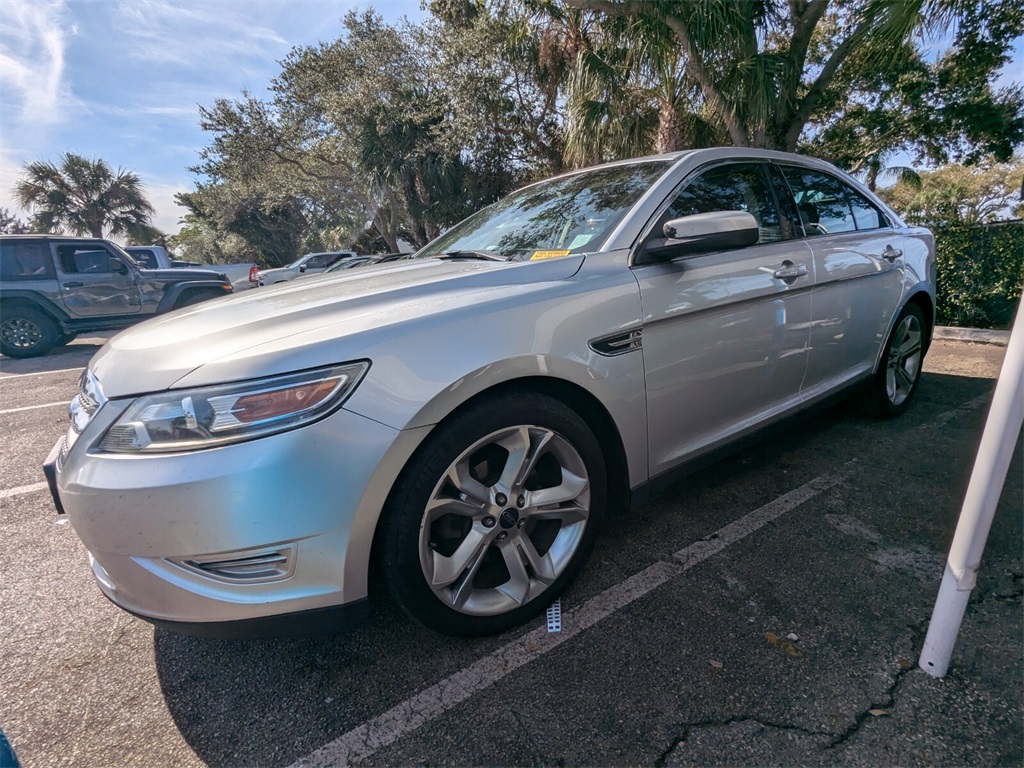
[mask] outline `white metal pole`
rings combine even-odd
[[[919,662],[920,669],[936,677],[945,676],[970,595],[976,583],[976,575],[997,505],[1024,420],[1024,295],[1022,295],[978,452]]]

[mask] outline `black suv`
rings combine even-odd
[[[55,346],[66,344],[82,332],[124,328],[152,316],[231,293],[232,287],[224,275],[208,270],[179,268],[162,270],[143,269],[120,247],[108,240],[45,235],[10,235],[0,237],[0,352],[7,356],[23,358],[42,355]]]

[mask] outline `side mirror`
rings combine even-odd
[[[114,257],[110,257],[110,268],[112,272],[124,275],[129,274],[129,268],[123,261]]]
[[[304,263],[298,267],[298,268],[301,273],[305,273],[307,271],[307,267]]]
[[[749,213],[742,211],[721,211],[691,215],[669,220],[663,227],[663,238],[652,238],[645,247],[646,253],[654,260],[666,260],[679,257],[735,249],[756,244],[759,239],[759,230],[756,219]]]

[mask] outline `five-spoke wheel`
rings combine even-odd
[[[462,413],[440,427],[406,470],[386,513],[382,556],[387,580],[400,604],[419,621],[439,631],[461,635],[480,635],[507,629],[543,609],[568,583],[590,551],[595,527],[607,498],[604,461],[593,432],[577,414],[558,401],[545,395],[524,393],[501,396]]]
[[[878,371],[864,391],[862,403],[868,414],[889,418],[899,415],[905,410],[916,390],[920,378],[925,347],[925,323],[922,310],[915,304],[908,304],[899,315],[889,336]]]

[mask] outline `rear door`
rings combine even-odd
[[[900,303],[903,287],[903,238],[892,226],[882,211],[863,195],[839,178],[823,171],[781,164],[779,168],[795,200],[807,243],[813,253],[814,272],[813,319],[810,331],[810,351],[804,385],[805,395],[812,397],[872,370],[890,323]]]
[[[640,286],[644,318],[642,345],[647,389],[650,472],[654,476],[798,404],[806,366],[813,280],[810,249],[779,211],[764,163],[742,162],[716,165],[698,170],[683,186],[655,223],[648,239],[658,236],[667,219],[715,211],[747,211],[759,222],[759,243],[748,247],[634,266]]]
[[[97,242],[61,243],[52,245],[58,267],[62,301],[69,313],[76,317],[104,317],[140,313],[142,304],[140,288],[136,280],[136,272],[114,251]]]

